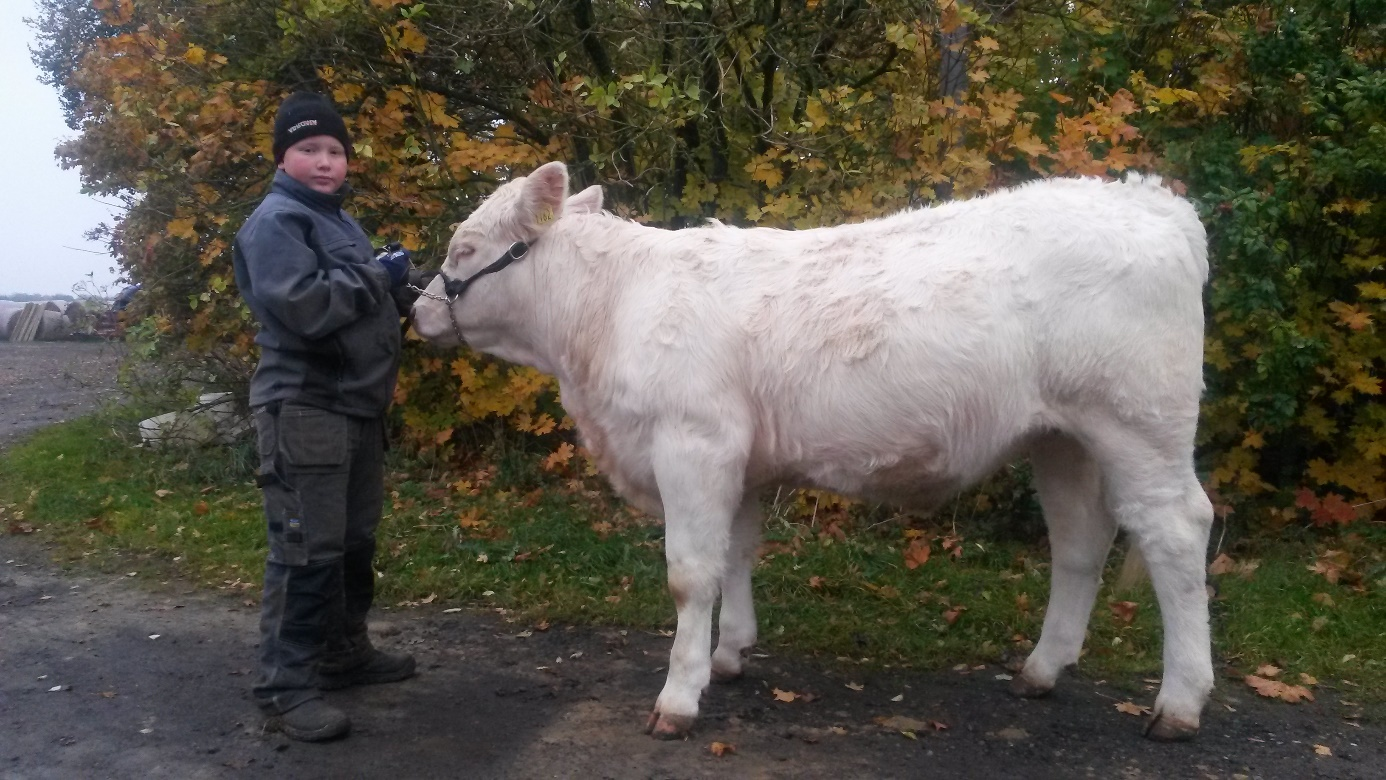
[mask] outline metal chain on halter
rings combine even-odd
[[[440,270],[438,274],[444,281],[445,296],[440,296],[429,292],[411,283],[406,286],[413,291],[432,300],[441,302],[446,305],[452,327],[460,345],[466,343],[456,318],[453,306],[462,296],[474,281],[483,276],[502,270],[513,262],[522,258],[528,253],[529,245],[523,242],[513,243],[503,256],[486,267],[464,280],[459,280],[448,277]]]

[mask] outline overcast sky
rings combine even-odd
[[[23,19],[37,14],[34,0],[0,0],[0,129],[0,250],[0,296],[17,293],[56,294],[73,292],[73,286],[88,282],[117,291],[115,263],[100,243],[84,241],[83,234],[100,223],[109,223],[116,211],[83,194],[77,170],[61,170],[52,151],[59,142],[76,134],[65,126],[56,92],[38,81],[38,70],[32,63],[29,50],[35,38]]]

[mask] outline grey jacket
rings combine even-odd
[[[393,394],[400,354],[400,316],[390,294],[389,273],[373,259],[373,248],[363,229],[340,208],[346,192],[322,195],[278,170],[269,193],[236,234],[233,256],[236,282],[243,298],[261,325],[256,341],[261,351],[261,360],[251,382],[250,404],[253,408],[276,401],[293,401],[363,418],[380,415],[387,409]]]

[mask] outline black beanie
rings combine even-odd
[[[348,158],[352,156],[352,146],[343,120],[326,96],[310,92],[297,92],[288,96],[281,105],[275,119],[273,133],[273,153],[276,164],[282,163],[286,149],[304,138],[321,135],[329,135],[340,141],[344,147]]]

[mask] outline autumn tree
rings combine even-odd
[[[634,219],[677,228],[712,216],[734,224],[798,228],[841,223],[1045,175],[1117,176],[1131,168],[1161,171],[1200,205],[1213,241],[1207,400],[1200,464],[1223,507],[1265,505],[1272,515],[1239,514],[1248,524],[1300,516],[1322,523],[1350,521],[1383,496],[1386,423],[1376,399],[1385,346],[1377,330],[1382,288],[1383,0],[1311,0],[1310,4],[1016,0],[1008,2],[812,0],[484,0],[447,4],[399,0],[217,0],[196,4],[155,0],[43,0],[37,57],[82,133],[59,151],[92,191],[123,199],[129,209],[111,237],[126,273],[145,285],[149,343],[201,359],[222,382],[242,383],[254,360],[250,316],[231,285],[229,242],[270,179],[269,128],[278,100],[295,88],[327,91],[342,108],[355,141],[352,210],[380,241],[399,238],[426,264],[439,258],[451,226],[496,184],[549,159],[567,159],[581,183],[603,183],[613,210]],[[550,379],[465,352],[444,354],[412,342],[396,397],[406,438],[421,447],[447,447],[455,432],[489,419],[553,441],[565,423]]]

